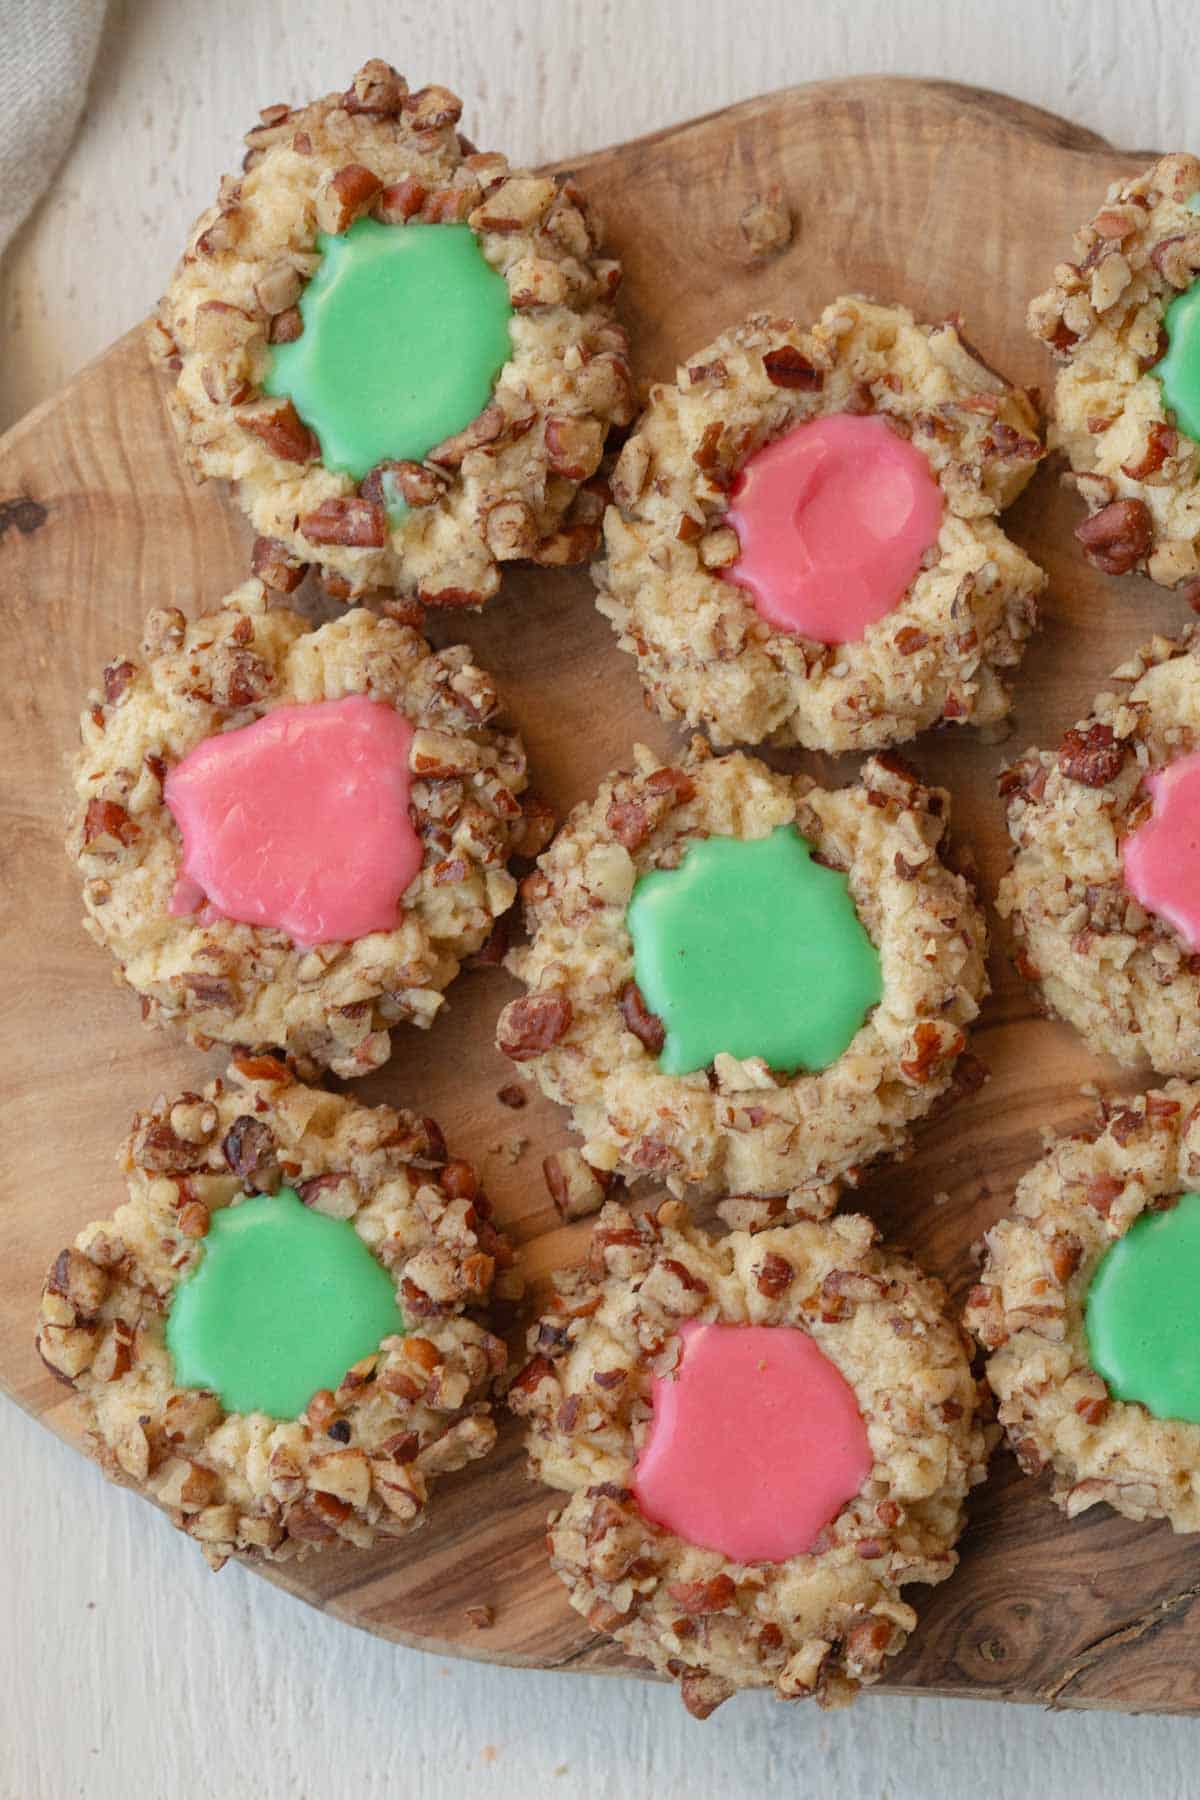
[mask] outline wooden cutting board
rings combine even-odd
[[[0,1384],[62,1436],[72,1435],[71,1404],[31,1350],[40,1279],[54,1252],[122,1197],[111,1157],[134,1109],[165,1087],[197,1085],[221,1064],[140,1027],[136,1001],[113,985],[106,958],[83,937],[75,880],[61,853],[64,770],[84,692],[109,657],[134,645],[152,604],[202,610],[245,576],[251,537],[224,491],[193,486],[180,461],[138,333],[132,333],[0,441],[0,574],[4,685],[0,709],[0,983],[6,1107],[0,1195]],[[578,162],[627,272],[623,300],[639,377],[671,379],[677,362],[752,309],[815,317],[827,300],[849,289],[902,300],[930,319],[959,310],[981,351],[1018,381],[1048,383],[1049,362],[1023,332],[1024,309],[1110,181],[1146,165],[1067,123],[998,96],[946,85],[878,79],[795,88]],[[1200,1588],[1193,1547],[1161,1526],[1138,1526],[1098,1508],[1069,1525],[1003,1452],[972,1502],[959,1573],[920,1600],[921,1628],[889,1680],[892,1689],[1174,1711],[1200,1710]],[[518,1434],[509,1419],[494,1458],[440,1486],[431,1524],[408,1541],[362,1555],[328,1553],[270,1578],[338,1617],[409,1645],[528,1666],[618,1669],[630,1665],[570,1610],[546,1563],[542,1530],[553,1497],[525,1480]],[[920,1134],[915,1155],[852,1198],[961,1294],[972,1278],[971,1244],[1008,1203],[1046,1128],[1074,1126],[1091,1110],[1080,1085],[1135,1086],[1064,1027],[1039,1018],[1000,954],[994,955],[994,992],[973,1041],[992,1069],[991,1084]],[[1014,735],[1002,746],[957,729],[919,739],[913,754],[924,774],[952,789],[956,834],[974,851],[990,896],[1005,860],[996,771],[1026,743],[1055,741],[1135,643],[1185,623],[1183,604],[1141,580],[1107,581],[1084,565],[1071,534],[1080,509],[1046,468],[1008,519],[1010,531],[1051,574],[1044,623],[1021,672]],[[464,636],[499,679],[528,745],[537,785],[560,810],[587,795],[639,736],[666,753],[677,740],[644,711],[634,670],[591,605],[587,572],[515,571],[483,616],[432,624],[435,637]],[[559,1111],[540,1099],[515,1113],[496,1101],[511,1072],[492,1046],[494,1019],[515,986],[493,970],[462,977],[432,1033],[403,1039],[390,1066],[359,1088],[365,1099],[411,1103],[441,1119],[452,1146],[476,1160],[534,1279],[579,1256],[588,1227],[560,1227],[539,1177],[544,1152],[570,1140]],[[752,197],[778,183],[797,220],[792,246],[767,263],[753,262],[737,221]],[[808,759],[813,771],[835,783],[852,778],[855,759]],[[494,1607],[490,1629],[472,1627],[470,1605]]]

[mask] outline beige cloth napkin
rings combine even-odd
[[[4,42],[0,58],[0,255],[43,193],[68,147],[81,115],[103,23],[106,0],[0,0]]]

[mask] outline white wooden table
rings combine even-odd
[[[166,1522],[0,1402],[0,1800],[243,1800],[372,1800],[376,1796],[605,1796],[605,1800],[707,1796],[1024,1796],[1135,1800],[1197,1793],[1198,1726],[1187,1721],[1037,1713],[980,1704],[871,1698],[832,1718],[752,1697],[729,1704],[705,1727],[688,1720],[673,1692],[632,1682],[444,1664],[347,1631],[230,1565],[217,1579]],[[155,300],[190,219],[207,201],[259,104],[325,92],[373,53],[464,95],[471,135],[529,161],[584,151],[789,82],[872,71],[933,75],[991,86],[1071,116],[1125,146],[1198,147],[1195,92],[1200,53],[1200,16],[1191,0],[957,0],[582,0],[445,0],[436,8],[399,0],[114,0],[85,121],[66,164],[0,270],[0,429],[13,422],[137,320]]]

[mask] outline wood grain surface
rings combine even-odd
[[[163,1087],[194,1085],[220,1063],[140,1028],[134,1002],[81,932],[75,880],[61,853],[64,770],[84,692],[109,657],[136,642],[145,611],[163,603],[200,611],[245,575],[250,535],[223,491],[193,486],[179,459],[138,334],[133,333],[0,441],[0,586],[5,604],[6,690],[0,722],[0,978],[7,1048],[7,1153],[0,1179],[0,1384],[56,1432],[72,1435],[71,1406],[31,1352],[33,1320],[43,1269],[63,1242],[121,1198],[111,1156],[133,1109]],[[927,317],[962,312],[971,339],[1014,379],[1046,383],[1050,367],[1022,329],[1024,308],[1109,180],[1145,164],[1056,118],[972,89],[883,78],[796,88],[576,162],[627,270],[623,304],[640,378],[671,378],[676,362],[749,310],[768,308],[811,318],[840,290],[899,298]],[[904,1690],[1178,1711],[1200,1708],[1200,1586],[1188,1542],[1097,1510],[1068,1525],[1003,1453],[972,1505],[959,1574],[921,1600],[922,1625],[888,1685]],[[492,1460],[443,1484],[430,1526],[406,1542],[363,1555],[326,1554],[272,1576],[298,1596],[384,1636],[447,1653],[546,1667],[628,1668],[568,1607],[546,1563],[541,1534],[552,1497],[524,1480],[518,1435],[509,1421]],[[972,1276],[971,1244],[1007,1204],[1045,1129],[1080,1123],[1091,1106],[1080,1088],[1135,1086],[1063,1027],[1039,1018],[998,952],[993,993],[973,1042],[993,1072],[987,1087],[921,1133],[912,1159],[875,1177],[855,1201],[961,1294]],[[1005,858],[995,773],[1026,742],[1056,740],[1134,643],[1185,622],[1181,604],[1141,580],[1105,581],[1080,560],[1071,533],[1078,507],[1045,468],[1007,520],[1013,535],[1051,574],[1044,621],[1020,674],[1014,735],[1002,746],[956,731],[925,736],[912,752],[924,775],[952,789],[955,833],[991,896]],[[560,810],[586,795],[638,737],[666,751],[677,739],[644,712],[635,672],[592,607],[586,572],[517,571],[482,617],[432,623],[434,638],[465,637],[498,678],[528,745],[537,785]],[[451,1144],[476,1161],[534,1280],[579,1255],[587,1227],[560,1228],[540,1182],[541,1155],[568,1140],[562,1116],[545,1101],[512,1113],[495,1099],[510,1071],[492,1047],[493,1020],[514,986],[497,971],[464,976],[433,1031],[405,1038],[389,1067],[358,1088],[364,1097],[416,1104],[440,1118]],[[767,264],[752,262],[737,223],[750,197],[779,182],[798,220],[792,247]],[[853,778],[855,759],[795,758],[832,783]],[[493,1627],[474,1630],[464,1609],[492,1605]]]

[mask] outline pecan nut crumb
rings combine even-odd
[[[762,194],[756,194],[739,216],[739,228],[752,256],[758,259],[780,254],[792,241],[794,230],[793,217],[783,198],[781,185],[773,184]]]
[[[1145,502],[1135,499],[1115,500],[1089,517],[1076,528],[1075,535],[1084,548],[1088,561],[1103,573],[1114,575],[1128,574],[1150,551],[1154,537],[1153,519]]]
[[[782,345],[764,354],[762,360],[764,370],[772,384],[781,388],[811,392],[819,390],[824,382],[823,372],[818,368],[796,347],[789,345]]]
[[[1059,768],[1066,777],[1092,788],[1102,787],[1115,780],[1124,765],[1128,751],[1126,744],[1115,740],[1112,726],[1097,721],[1083,730],[1072,728],[1066,732],[1058,756]]]
[[[662,1020],[647,1008],[640,990],[634,980],[629,980],[621,990],[618,1003],[626,1028],[637,1037],[651,1055],[656,1056],[661,1052],[665,1043],[666,1033]]]
[[[612,1185],[613,1177],[609,1172],[593,1168],[576,1149],[564,1149],[547,1155],[542,1164],[543,1176],[551,1199],[563,1220],[569,1222],[589,1215],[600,1210]]]
[[[573,1014],[571,1003],[563,995],[530,996],[510,1003],[501,1015],[497,1039],[500,1050],[514,1061],[526,1061],[538,1056],[560,1041],[570,1027]]]
[[[281,1179],[275,1136],[268,1125],[250,1115],[242,1115],[235,1120],[222,1142],[222,1151],[229,1168],[241,1178],[248,1192],[269,1194],[278,1191]]]

